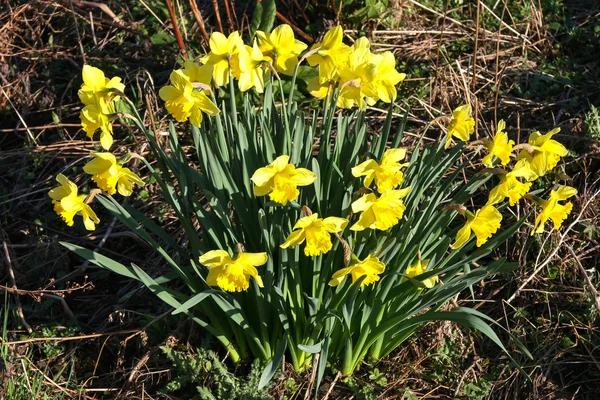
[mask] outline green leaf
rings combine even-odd
[[[129,268],[109,258],[91,250],[81,247],[77,245],[61,241],[60,244],[71,251],[93,264],[106,269],[123,276],[137,280],[139,279]]]
[[[262,7],[263,9],[261,17],[261,21],[259,26],[259,30],[266,32],[270,32],[273,28],[276,16],[276,5],[275,0],[262,0]]]
[[[265,387],[270,382],[272,378],[275,374],[280,365],[284,355],[287,348],[287,342],[284,340],[280,340],[279,344],[276,350],[274,355],[271,359],[267,364],[261,375],[258,387],[259,390]]]

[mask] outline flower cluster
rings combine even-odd
[[[115,103],[119,98],[119,94],[123,92],[125,87],[120,77],[107,78],[102,70],[85,64],[82,71],[83,84],[77,94],[84,105],[84,107],[80,113],[81,124],[88,137],[92,138],[96,131],[100,129],[100,141],[102,146],[105,150],[109,150],[113,142],[111,122],[115,113]]]
[[[80,115],[83,128],[91,138],[97,129],[101,129],[100,139],[102,147],[107,151],[113,144],[111,119],[114,112],[114,102],[119,100],[125,88],[118,76],[108,80],[100,69],[85,64],[82,71],[83,84],[78,94],[82,102],[86,105]],[[133,192],[133,183],[143,187],[144,183],[140,177],[119,162],[111,152],[91,152],[92,159],[83,168],[84,172],[92,176],[91,178],[97,185],[99,189],[110,195],[118,193],[124,196],[130,196]],[[87,195],[78,193],[78,186],[61,173],[56,178],[60,185],[50,190],[48,194],[52,200],[55,212],[71,227],[74,223],[74,215],[82,216],[85,228],[92,231],[100,220],[88,204],[94,198],[94,194]]]
[[[569,201],[563,205],[557,201],[563,201],[576,194],[576,189],[566,186],[559,186],[557,190],[552,191],[547,201],[528,194],[534,180],[544,176],[556,167],[561,158],[567,155],[567,150],[563,145],[551,138],[561,130],[556,128],[545,134],[534,132],[529,136],[527,143],[515,146],[515,142],[508,139],[505,121],[499,120],[494,138],[483,140],[488,153],[482,160],[482,164],[499,177],[500,183],[490,191],[487,202],[481,209],[471,212],[463,208],[458,209],[467,219],[465,225],[457,232],[456,239],[451,247],[456,250],[469,240],[471,232],[476,235],[478,247],[487,242],[500,227],[503,215],[494,207],[508,198],[509,205],[513,206],[522,198],[529,198],[542,206],[542,211],[536,219],[532,233],[542,233],[547,219],[553,220],[555,230],[559,228],[573,208]],[[450,147],[453,137],[466,142],[474,131],[474,120],[471,115],[471,107],[467,104],[454,109],[448,128],[445,147]],[[510,170],[497,168],[498,164],[506,168],[513,158],[515,162]]]
[[[351,47],[343,43],[343,29],[337,25],[325,34],[322,41],[312,46],[307,60],[311,66],[318,66],[319,74],[309,84],[309,90],[312,95],[318,98],[323,98],[330,94],[335,84],[339,85],[339,95],[337,101],[337,105],[342,108],[352,108],[355,104],[361,109],[365,109],[367,105],[373,105],[379,100],[389,103],[395,100],[397,93],[395,86],[406,78],[406,74],[397,72],[394,54],[388,51],[376,54],[371,52],[369,40],[364,37],[357,39]]]
[[[352,172],[355,177],[364,177],[364,190],[372,191],[362,196],[352,203],[352,211],[360,214],[358,220],[350,229],[354,231],[369,229],[388,230],[397,225],[402,218],[405,208],[402,200],[409,192],[410,188],[396,189],[403,183],[403,174],[401,169],[407,165],[399,163],[406,156],[406,149],[394,148],[386,151],[380,162],[370,159],[353,168]],[[289,156],[283,155],[278,157],[270,164],[255,171],[251,179],[254,184],[254,195],[259,196],[269,196],[270,200],[283,206],[298,199],[300,194],[298,187],[312,185],[317,177],[312,171],[289,164]],[[340,235],[349,223],[349,219],[332,216],[320,219],[318,214],[305,211],[307,215],[297,220],[290,234],[280,247],[284,249],[301,245],[305,242],[304,252],[306,256],[315,257],[329,252],[333,247],[331,234],[335,235],[339,241],[347,244]],[[362,277],[361,286],[368,285],[379,280],[379,275],[385,271],[385,265],[374,254],[370,254],[365,260],[361,261],[354,256],[354,262],[334,273],[330,282],[331,287],[339,285],[349,273],[353,283]],[[247,273],[243,267],[214,269],[201,259],[202,264],[211,267],[209,274],[213,274],[215,278],[210,280],[223,289],[230,291],[244,290],[249,287],[249,279],[252,275],[260,286],[262,281],[256,275]],[[369,187],[375,183],[375,191]],[[225,250],[217,250],[225,254]]]

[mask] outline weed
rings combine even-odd
[[[160,348],[167,358],[174,364],[174,377],[163,389],[163,393],[173,393],[178,392],[189,393],[191,387],[195,387],[199,395],[199,399],[206,400],[231,399],[256,400],[273,399],[268,395],[267,389],[257,390],[261,372],[261,364],[256,360],[252,365],[250,371],[246,376],[240,376],[229,371],[226,365],[222,362],[214,351],[200,348],[193,352],[185,348],[177,348],[173,346],[161,346]]]

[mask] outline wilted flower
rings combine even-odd
[[[85,203],[86,195],[78,195],[78,189],[76,184],[72,182],[63,174],[59,174],[56,179],[61,185],[50,190],[48,194],[51,197],[55,212],[65,221],[68,226],[74,225],[74,216],[78,215],[82,216],[84,224],[87,230],[95,230],[95,224],[101,222],[89,205]]]
[[[268,194],[272,201],[285,205],[289,201],[297,200],[299,194],[298,186],[306,186],[312,184],[316,179],[316,175],[308,169],[302,168],[297,168],[293,165],[289,163],[289,156],[283,155],[277,158],[270,164],[255,171],[251,179],[255,185],[253,193],[257,196],[264,196]]]
[[[368,228],[373,229],[386,230],[396,225],[402,217],[406,207],[401,199],[408,194],[410,187],[399,190],[386,190],[379,198],[373,193],[366,194],[351,204],[353,213],[362,212],[358,220],[350,229],[356,231],[361,231]]]
[[[477,247],[482,246],[499,229],[502,218],[501,214],[493,205],[485,205],[474,214],[468,212],[467,221],[463,227],[457,232],[455,243],[451,245],[452,250],[460,247],[469,240],[471,232],[472,230],[474,232],[477,238]]]
[[[129,169],[118,164],[114,155],[110,153],[92,153],[94,159],[88,162],[83,168],[86,173],[92,175],[92,180],[97,183],[98,187],[111,195],[115,194],[117,191],[124,196],[130,196],[132,193],[132,183],[143,186],[144,182],[134,173]]]
[[[306,244],[304,252],[307,256],[317,256],[328,252],[332,249],[331,233],[337,233],[343,231],[349,222],[347,219],[335,217],[328,217],[324,219],[319,218],[317,213],[299,219],[295,225],[292,232],[284,243],[279,247],[284,248],[291,246],[297,246],[301,244],[306,240]]]
[[[250,253],[240,252],[234,260],[225,250],[212,250],[202,255],[199,260],[201,264],[209,268],[208,275],[206,281],[209,286],[217,286],[229,292],[240,292],[248,289],[251,275],[255,279],[259,287],[263,287],[263,282],[255,267],[263,265],[267,262],[268,258],[267,253]]]
[[[368,257],[361,261],[359,260],[348,267],[340,269],[334,273],[329,283],[330,286],[338,286],[349,273],[352,277],[352,283],[355,283],[360,278],[364,276],[365,278],[361,281],[361,286],[372,284],[380,279],[379,274],[383,273],[385,269],[385,264],[372,254],[371,253]]]

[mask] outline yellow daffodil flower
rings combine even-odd
[[[306,240],[306,245],[304,250],[305,256],[317,256],[329,252],[332,248],[331,233],[337,233],[343,231],[346,227],[349,221],[347,219],[335,217],[328,217],[324,219],[318,218],[318,214],[312,214],[312,215],[300,218],[293,228],[293,232],[289,235],[287,239],[280,247],[287,248],[290,246],[298,246]]]
[[[256,31],[262,53],[270,56],[273,60],[276,71],[288,75],[293,75],[295,68],[298,63],[298,55],[307,48],[307,44],[295,39],[293,30],[288,24],[282,24],[275,28],[271,33],[267,33],[260,31]]]
[[[347,109],[352,108],[356,103],[361,110],[365,109],[367,104],[374,104],[378,93],[372,89],[376,80],[378,72],[378,65],[372,61],[372,56],[369,40],[363,37],[358,39],[351,48],[347,61],[339,70],[340,91],[337,103],[338,107]]]
[[[132,183],[143,186],[144,182],[134,173],[129,169],[118,164],[114,155],[110,153],[92,153],[94,159],[88,162],[83,168],[86,173],[92,175],[92,180],[97,183],[98,187],[111,195],[115,194],[117,191],[124,196],[130,196],[132,193]]]
[[[200,65],[194,62],[190,61],[184,61],[184,67],[182,70],[183,74],[193,83],[198,82],[206,85],[210,85],[212,79],[213,69],[213,65]]]
[[[560,158],[566,156],[568,152],[564,145],[555,140],[551,139],[554,135],[560,132],[560,128],[556,128],[543,135],[538,132],[533,132],[528,139],[528,143],[537,151],[545,153],[548,157],[548,169],[551,170],[557,165],[560,160]]]
[[[61,185],[50,190],[48,194],[52,201],[56,213],[65,221],[68,226],[73,226],[74,222],[74,216],[78,215],[82,216],[84,224],[87,230],[95,230],[95,224],[101,222],[89,205],[85,203],[86,195],[78,195],[78,189],[76,184],[71,181],[63,174],[59,174],[56,179]]]
[[[406,78],[406,73],[399,73],[396,69],[396,61],[393,53],[387,51],[382,53],[373,55],[370,61],[377,66],[377,71],[374,79],[369,88],[371,92],[369,97],[380,100],[386,103],[390,103],[396,99],[397,91],[395,86]]]
[[[270,165],[257,169],[251,178],[254,184],[254,194],[257,196],[264,196],[268,194],[271,200],[280,204],[285,205],[289,201],[293,201],[297,199],[299,195],[298,186],[307,186],[313,183],[316,179],[316,175],[308,169],[302,168],[297,168],[293,165],[289,163],[289,156],[283,155],[276,158]]]
[[[351,206],[354,213],[362,212],[358,220],[350,229],[356,231],[361,231],[368,228],[373,229],[386,230],[396,225],[402,217],[406,207],[401,199],[408,194],[410,187],[398,190],[387,190],[378,198],[375,194],[371,193],[364,195],[359,199],[354,202]]]
[[[338,78],[338,68],[346,63],[351,48],[343,43],[343,31],[341,26],[336,26],[328,31],[323,37],[323,41],[315,44],[311,48],[311,50],[319,49],[313,54],[307,58],[309,65],[314,66],[319,66],[319,80],[321,84]]]
[[[460,247],[469,240],[471,232],[472,230],[474,232],[477,238],[477,247],[482,246],[499,229],[502,218],[501,214],[493,205],[485,205],[474,214],[468,212],[467,221],[463,227],[457,232],[455,243],[451,245],[452,250]]]
[[[405,158],[406,154],[406,149],[398,148],[386,150],[379,165],[376,160],[370,159],[351,169],[354,177],[359,177],[364,176],[364,186],[369,188],[374,179],[378,191],[382,193],[387,190],[397,188],[403,181],[403,173],[400,169],[408,165],[408,163],[401,164],[399,161]]]
[[[208,276],[206,280],[208,285],[213,286],[217,286],[229,292],[240,292],[249,289],[250,276],[254,278],[259,287],[263,287],[263,282],[255,267],[264,265],[268,259],[267,253],[250,253],[240,252],[234,260],[225,250],[212,250],[202,255],[199,260],[201,264],[209,268]]]
[[[552,220],[555,229],[559,229],[564,221],[571,212],[573,206],[571,202],[563,204],[558,203],[559,201],[563,201],[577,194],[577,190],[575,188],[567,186],[561,186],[556,190],[552,190],[548,199],[549,200],[535,199],[536,202],[542,206],[542,211],[536,218],[534,228],[532,233],[543,233],[545,224],[548,219]]]
[[[485,145],[489,152],[482,160],[483,165],[489,168],[493,168],[494,166],[493,157],[495,156],[499,158],[502,165],[507,165],[510,161],[510,156],[515,142],[508,139],[508,134],[504,131],[505,127],[505,122],[501,119],[498,123],[497,131],[492,141],[488,141]]]
[[[93,139],[94,133],[100,129],[100,142],[102,147],[106,150],[110,149],[113,143],[113,139],[112,135],[113,131],[111,122],[113,118],[114,111],[112,103],[106,104],[102,98],[96,98],[94,103],[89,104],[84,107],[80,113],[80,117],[82,128],[90,139]]]
[[[199,60],[204,64],[213,66],[213,78],[215,83],[219,86],[225,86],[229,81],[229,76],[231,69],[231,62],[232,56],[238,53],[239,48],[243,46],[243,41],[238,31],[234,31],[227,37],[219,32],[213,32],[210,37],[209,43],[210,51],[207,55]]]
[[[200,126],[202,121],[202,112],[206,113],[210,115],[217,115],[220,111],[213,102],[209,99],[205,93],[194,89],[192,84],[182,70],[176,70],[171,73],[170,77],[171,85],[162,87],[159,92],[160,98],[165,101],[167,110],[177,121],[182,122],[189,120],[195,126]]]
[[[363,276],[365,276],[361,283],[361,286],[369,285],[379,280],[380,279],[379,274],[383,273],[385,269],[385,264],[372,254],[371,253],[368,257],[349,266],[350,267],[343,268],[335,272],[330,280],[329,285],[334,287],[339,285],[349,273],[352,278],[352,283],[354,283]]]
[[[448,129],[445,146],[445,148],[449,148],[452,142],[453,137],[463,141],[467,141],[472,133],[474,132],[475,122],[471,115],[471,105],[467,104],[458,107],[454,110],[451,119]]]
[[[504,175],[498,175],[501,181],[501,183],[490,191],[488,202],[485,204],[492,205],[502,202],[505,198],[509,197],[509,204],[513,206],[526,194],[529,192],[532,184],[528,182],[522,182],[517,179],[519,176],[528,180],[536,174],[531,169],[529,164],[524,160],[520,160],[511,171]]]
[[[264,93],[264,62],[271,63],[272,60],[268,57],[265,57],[255,41],[253,47],[245,46],[240,47],[239,52],[233,57],[237,59],[234,63],[233,61],[232,75],[237,78],[240,90],[244,92],[254,87],[258,93]]]
[[[538,132],[533,132],[528,139],[528,143],[533,149],[533,155],[524,150],[519,153],[517,159],[525,159],[536,173],[536,175],[533,179],[544,176],[547,173],[556,167],[561,158],[567,155],[568,153],[567,149],[560,143],[551,138],[560,131],[560,128],[556,128],[543,135]]]
[[[118,100],[119,96],[114,94],[113,91],[124,92],[125,86],[119,77],[114,77],[110,79],[106,77],[103,71],[95,67],[88,65],[84,65],[82,71],[83,83],[77,94],[84,105],[96,104],[96,99],[100,99],[107,103]]]
[[[430,260],[421,260],[419,259],[413,264],[408,267],[404,275],[409,278],[414,278],[426,272]],[[436,275],[421,281],[426,288],[433,288],[440,278]],[[421,290],[421,287],[418,288]]]

